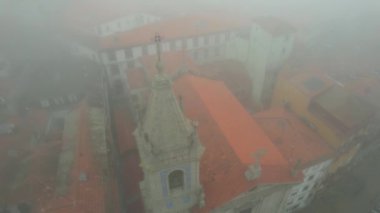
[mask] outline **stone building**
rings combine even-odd
[[[141,167],[144,173],[144,180],[140,182],[140,187],[146,212],[257,212],[264,213],[283,212],[285,205],[288,190],[302,180],[302,175],[297,168],[289,163],[260,127],[222,82],[184,73],[174,78],[166,73],[161,63],[158,63],[159,73],[152,78],[147,107],[134,111],[138,113],[138,126],[134,134],[141,160]]]
[[[149,100],[145,115],[141,116],[141,120],[134,134],[135,136],[141,160],[141,164],[144,174],[144,179],[140,184],[142,194],[144,201],[146,212],[187,212],[193,205],[204,205],[204,195],[199,180],[199,162],[203,152],[203,147],[199,141],[196,130],[196,124],[192,123],[184,116],[171,88],[171,81],[165,74],[161,73],[156,75],[152,82],[152,88],[151,99]]]

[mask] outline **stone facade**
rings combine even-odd
[[[194,205],[202,205],[203,201],[203,192],[199,180],[199,164],[200,158],[203,152],[203,148],[197,136],[196,124],[191,122],[185,118],[179,105],[176,100],[171,88],[171,82],[168,77],[161,73],[155,77],[152,83],[152,90],[151,97],[144,115],[140,116],[139,126],[134,133],[141,159],[141,164],[144,174],[144,179],[140,184],[146,212],[189,212]]]

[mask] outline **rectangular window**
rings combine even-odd
[[[218,47],[215,47],[214,51],[215,55],[216,56],[220,56],[220,47],[216,46]]]
[[[145,44],[143,47],[142,45],[142,54],[143,56],[148,55],[148,48]]]
[[[195,60],[199,59],[198,58],[198,50],[197,52],[196,50],[192,52],[193,58]]]
[[[110,68],[111,75],[114,75],[112,76],[120,74],[118,65],[116,64],[112,64],[111,63]]]
[[[205,58],[209,57],[209,52],[207,48],[205,49],[204,50],[204,56]]]
[[[230,38],[231,32],[226,32],[226,36],[224,37],[226,37],[226,41],[230,40]]]
[[[206,36],[204,38],[204,44],[205,46],[209,45],[209,38],[210,37]]]
[[[220,36],[221,35],[217,34],[215,36],[215,44],[216,44],[220,43]]]
[[[194,47],[198,47],[199,45],[199,38],[195,37],[194,39],[193,37],[193,45]]]
[[[132,48],[127,48],[129,49],[125,49],[125,57],[128,59],[133,58],[133,55]]]
[[[173,40],[169,42],[169,51],[175,51],[176,50],[175,45],[175,40]]]

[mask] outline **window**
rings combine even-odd
[[[119,68],[117,64],[111,64],[110,67],[110,71],[112,75],[116,75],[121,74],[119,72]]]
[[[194,60],[197,60],[199,56],[198,51],[194,50],[196,51],[193,51],[192,55]]]
[[[196,38],[193,38],[193,45],[194,47],[198,47],[199,45],[199,40],[196,36]]]
[[[209,54],[208,49],[204,49],[204,57],[207,58]]]
[[[186,41],[184,38],[181,42],[181,49],[186,49],[187,45],[186,47]]]
[[[215,47],[214,52],[215,50],[215,56],[220,56],[220,47]]]
[[[142,46],[142,54],[143,56],[148,55],[148,47],[146,46]]]
[[[204,38],[204,44],[205,46],[209,44],[209,38],[210,37],[206,36]]]
[[[129,48],[125,50],[125,54],[126,58],[133,58],[133,53],[131,48]]]
[[[231,33],[229,32],[227,32],[226,35],[226,40],[228,41],[230,38]]]
[[[216,35],[215,36],[215,42],[216,44],[220,43],[220,35],[218,34]]]
[[[172,172],[171,172],[168,177],[169,181],[169,188],[171,192],[173,191],[180,190],[184,189],[184,172],[181,170],[176,170]]]
[[[175,41],[173,40],[169,42],[169,50],[171,51],[175,51],[176,50],[175,45]]]
[[[144,23],[144,19],[143,19],[142,15],[138,15],[135,19],[137,24],[140,25],[142,25]]]
[[[116,56],[115,51],[112,51],[112,50],[108,52],[107,56],[109,61],[115,61],[116,60]]]

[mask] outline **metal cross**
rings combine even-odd
[[[158,56],[158,60],[160,63],[161,59],[161,44],[162,38],[159,33],[156,33],[154,38],[156,45],[157,52]]]

